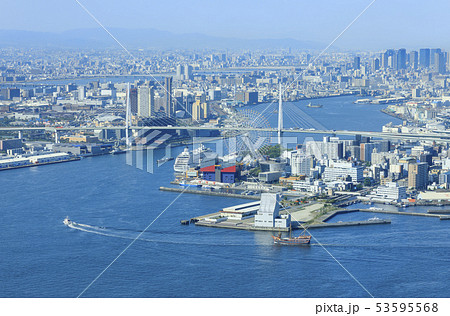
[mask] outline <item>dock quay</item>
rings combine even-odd
[[[384,210],[362,209],[359,209],[356,211],[365,212],[378,213],[385,214],[404,215],[414,216],[431,217],[435,217],[440,219],[441,220],[448,220],[450,219],[450,215],[443,215],[427,213],[407,212],[403,212]]]
[[[359,210],[338,209],[323,215],[311,224],[304,224],[314,218],[315,214],[323,207],[323,203],[317,203],[297,210],[291,209],[289,212],[285,210],[280,211],[280,214],[291,214],[291,225],[288,227],[254,227],[255,216],[248,216],[241,218],[232,218],[222,217],[225,209],[221,211],[191,218],[189,222],[199,226],[219,228],[238,229],[242,230],[257,231],[287,232],[291,229],[293,230],[307,228],[324,228],[350,226],[372,225],[377,224],[390,224],[391,220],[377,219],[373,219],[365,221],[357,221],[330,223],[325,222],[337,215],[347,213],[358,212]]]
[[[450,210],[427,210],[427,213],[432,214],[450,214]]]
[[[78,161],[82,158],[78,157],[73,157],[62,160],[44,162],[32,163],[22,165],[14,166],[10,166],[2,168],[0,168],[0,171],[12,170],[15,169],[26,168],[31,167],[48,165],[62,163],[67,162]]]
[[[320,221],[325,223],[326,222],[332,218],[338,215],[343,214],[357,212],[360,210],[354,209],[344,209],[342,210],[336,210],[332,212],[326,214],[320,217],[319,220]]]
[[[222,228],[235,229],[253,231],[260,231],[283,232],[287,232],[291,229],[288,227],[256,227],[252,224],[253,220],[252,222],[238,221],[227,221],[215,223],[209,222],[204,220],[200,220],[202,221],[195,222],[195,225],[200,226],[212,227],[217,228]]]
[[[355,226],[367,225],[382,224],[389,224],[392,222],[389,220],[370,220],[366,221],[357,221],[343,222],[329,223],[315,224],[308,226],[306,226],[307,229],[322,228],[336,227]]]
[[[206,218],[218,216],[222,213],[218,212],[215,212],[217,213],[208,214],[191,218],[189,221],[191,222],[189,223],[196,223],[200,221],[205,220]]]
[[[191,194],[207,195],[212,196],[230,197],[235,198],[247,199],[256,200],[260,200],[260,196],[258,195],[245,195],[237,194],[222,192],[207,191],[201,190],[188,189],[182,188],[178,188],[160,187],[159,190],[162,191],[174,192],[181,193],[181,192]]]

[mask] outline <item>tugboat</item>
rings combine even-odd
[[[297,237],[292,237],[291,234],[293,233],[291,233],[289,237],[281,237],[281,232],[276,236],[272,236],[274,240],[274,244],[285,245],[290,245],[294,246],[299,245],[309,245],[311,240],[311,235],[307,234],[306,229]],[[290,233],[293,230],[291,229],[290,229]]]

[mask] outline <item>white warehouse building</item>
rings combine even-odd
[[[326,181],[335,181],[341,179],[348,178],[346,177],[351,177],[351,182],[355,183],[363,181],[363,173],[364,167],[360,166],[356,166],[349,162],[334,162],[330,167],[326,167],[322,178]]]
[[[385,185],[381,185],[377,187],[375,194],[373,194],[366,196],[377,200],[394,201],[399,202],[402,200],[407,198],[407,196],[406,192],[407,188],[403,186],[399,186],[398,183],[394,182],[390,182]]]

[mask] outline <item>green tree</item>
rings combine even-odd
[[[371,178],[368,177],[364,178],[364,180],[363,185],[367,187],[370,186],[371,186],[372,182]]]
[[[254,177],[258,177],[258,176],[261,171],[259,167],[258,167],[251,169],[249,172],[250,175]]]
[[[281,146],[279,144],[268,146],[261,148],[260,152],[262,155],[266,155],[270,157],[271,158],[276,158],[280,157],[281,153]]]

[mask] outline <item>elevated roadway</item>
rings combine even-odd
[[[373,137],[371,138],[410,140],[425,140],[441,142],[450,142],[450,133],[390,133],[382,132],[360,131],[338,130],[292,129],[282,129],[282,133],[303,134],[321,134],[328,135],[351,136],[359,135]],[[277,133],[277,128],[265,128],[239,127],[216,127],[194,126],[130,126],[129,130],[208,130],[231,131],[238,131],[242,132],[251,131],[256,131]],[[66,127],[0,127],[0,131],[11,131],[22,132],[38,130],[42,130],[51,132],[68,131],[95,130],[116,130],[125,129],[125,126],[93,127]]]

